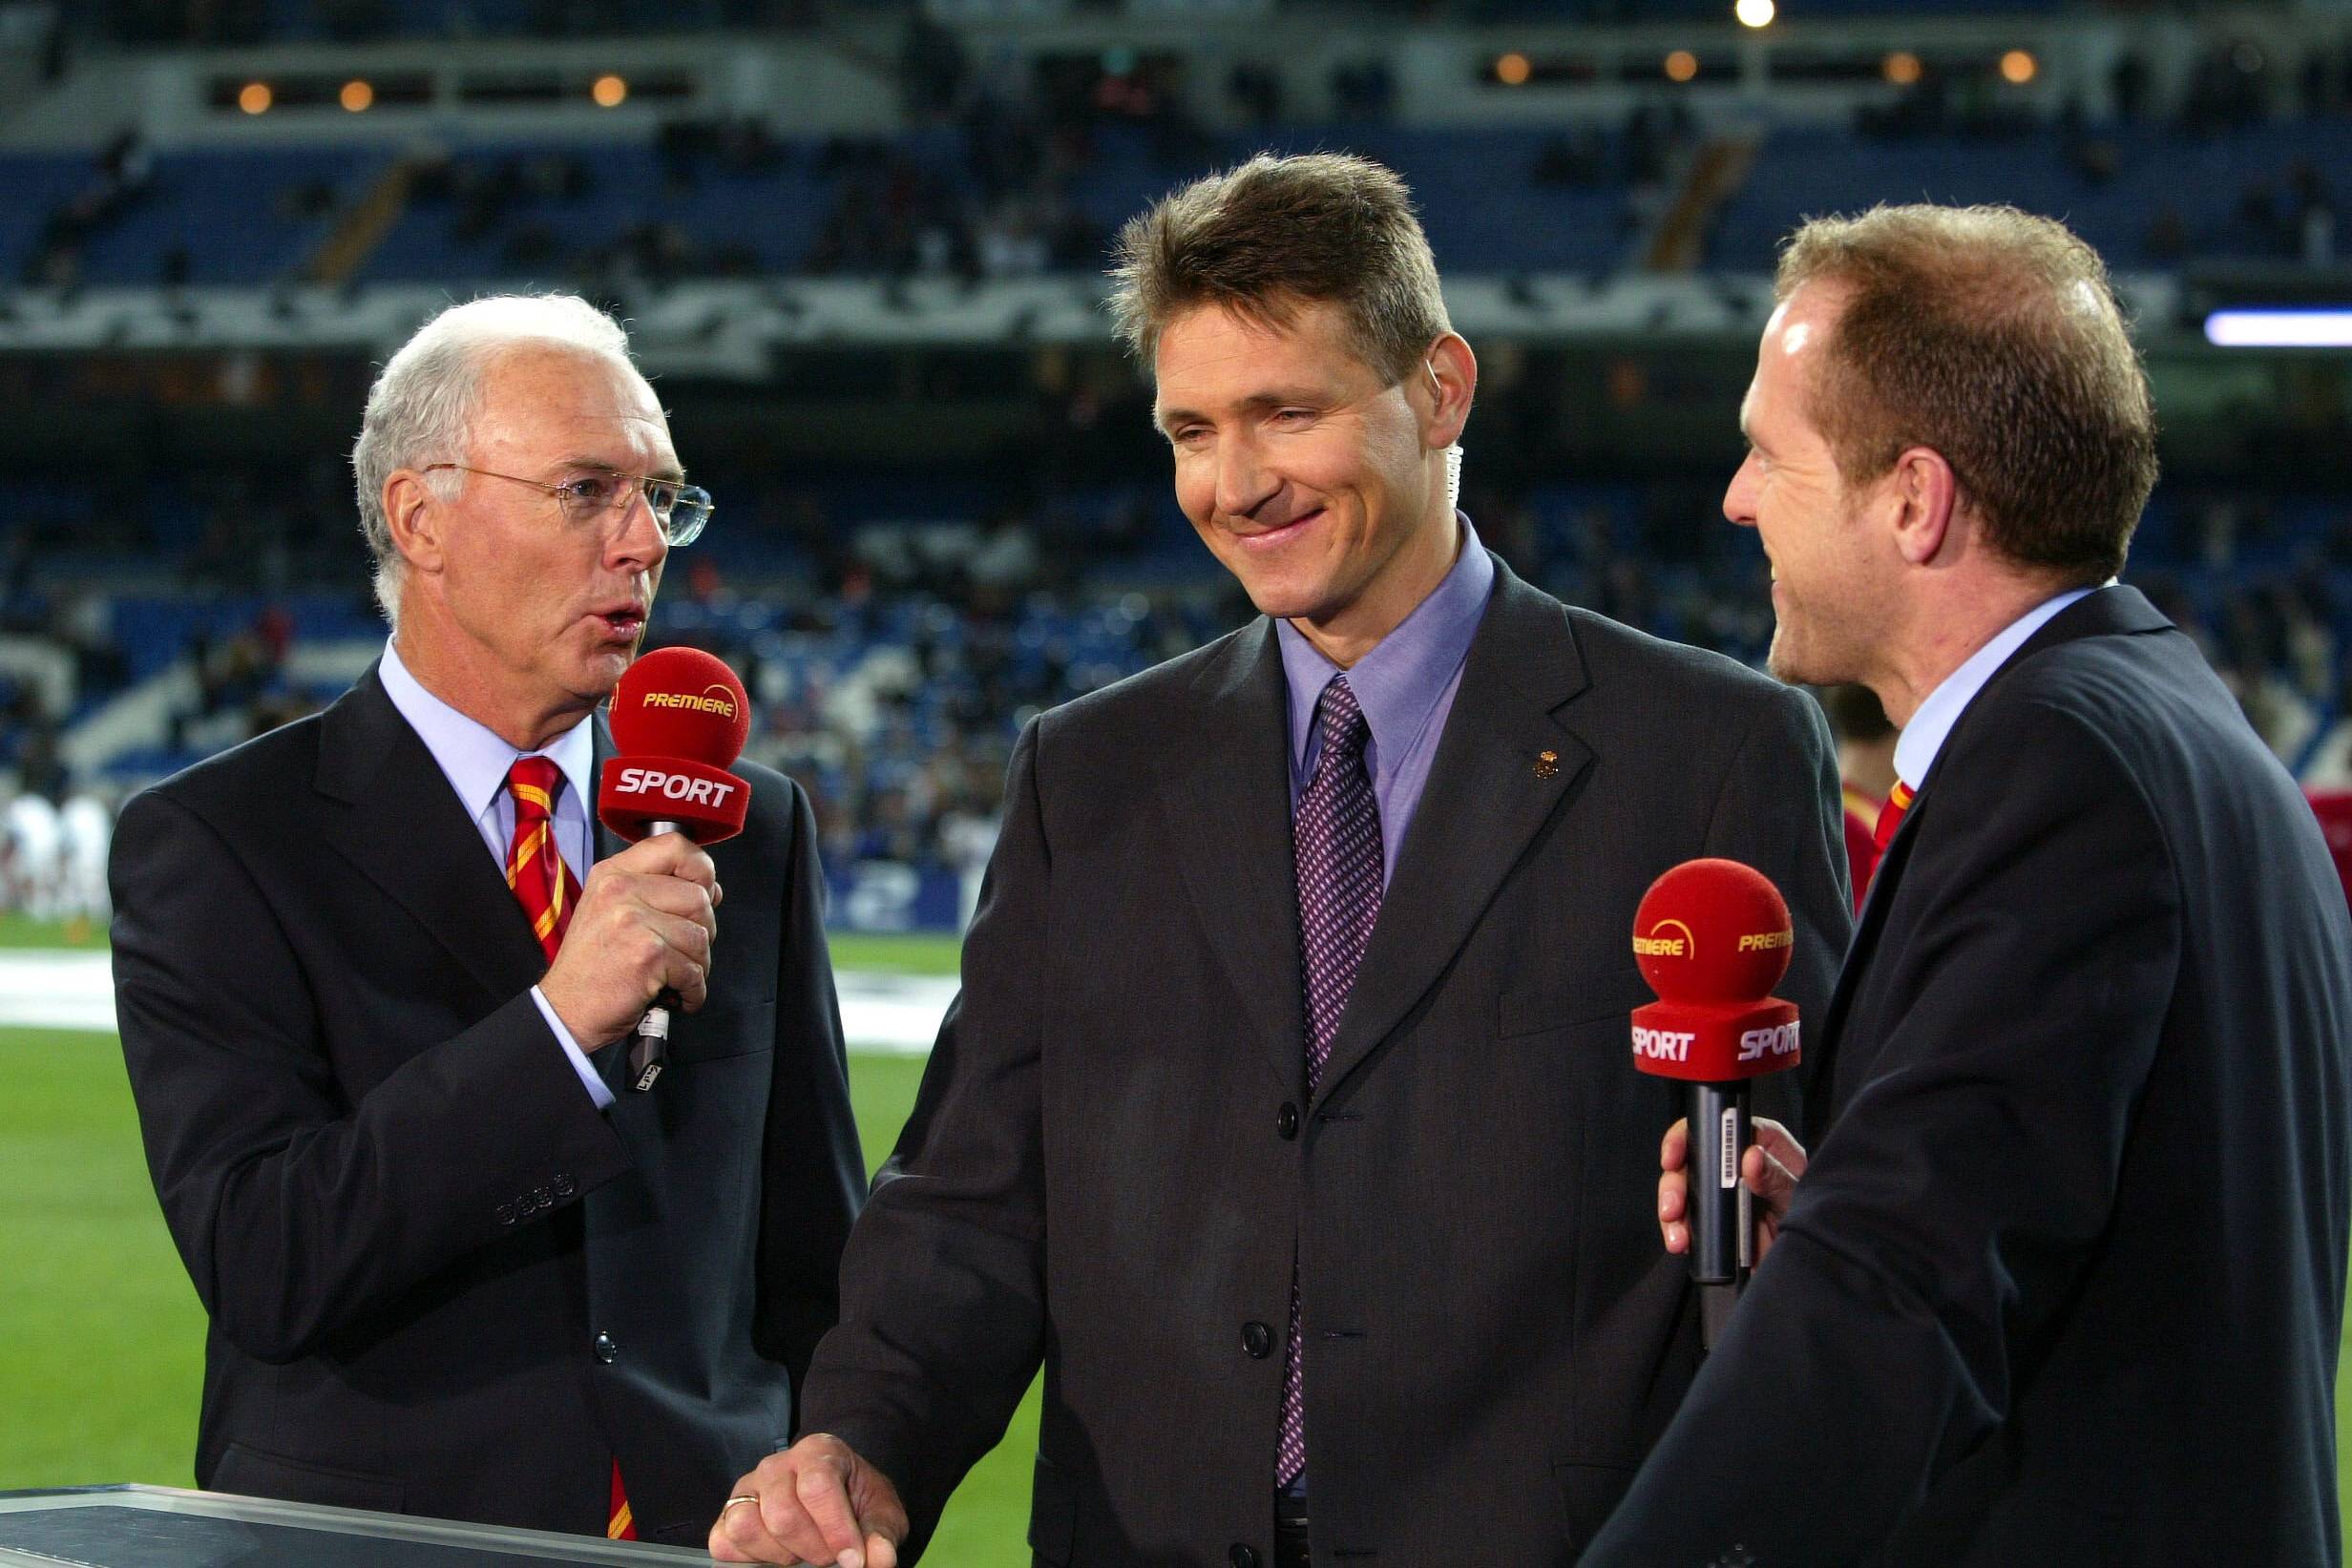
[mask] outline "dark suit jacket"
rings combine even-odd
[[[113,840],[114,961],[123,1046],[163,1213],[211,1319],[195,1474],[215,1490],[602,1535],[612,1456],[619,1456],[642,1537],[699,1542],[735,1478],[789,1437],[794,1382],[837,1307],[836,1259],[864,1185],[820,916],[822,892],[807,797],[785,777],[746,764],[753,804],[746,833],[713,850],[725,897],[709,1003],[675,1021],[671,1067],[656,1088],[599,1114],[529,994],[545,959],[474,825],[372,672],[331,708],[197,766],[133,800]]]
[[[1591,1560],[1650,1568],[1681,1564],[2313,1564],[2339,1560],[2332,1404],[2346,1260],[2352,963],[2344,903],[2309,809],[2186,638],[2132,589],[2110,587],[2068,608],[2025,644],[1964,710],[1878,873],[1829,1019],[1834,1116],[1781,1233],[1719,1348]]]
[[[923,1533],[958,1477],[996,1440],[1041,1360],[1046,1379],[1030,1540],[1039,1561],[1088,1565],[1270,1562],[1273,1455],[1294,1255],[1306,1306],[1309,1467],[1317,1560],[1447,1562],[1469,1541],[1495,1563],[1565,1563],[1624,1486],[1696,1368],[1694,1319],[1684,1265],[1658,1248],[1656,1147],[1682,1097],[1630,1065],[1628,1010],[1649,999],[1629,951],[1633,909],[1651,880],[1687,857],[1729,854],[1761,867],[1790,896],[1800,932],[1787,995],[1818,1009],[1847,931],[1835,780],[1823,723],[1811,700],[1714,656],[1655,640],[1559,603],[1501,570],[1320,1086],[1307,1100],[1281,658],[1270,620],[1043,716],[1016,749],[1005,824],[964,954],[964,989],[938,1039],[912,1119],[844,1257],[844,1324],[822,1343],[808,1387],[808,1427],[839,1433],[898,1482]]]

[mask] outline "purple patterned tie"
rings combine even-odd
[[[1293,818],[1294,861],[1304,965],[1308,1095],[1315,1094],[1382,900],[1383,847],[1377,803],[1362,758],[1370,728],[1344,674],[1328,683],[1318,702],[1320,748],[1315,769],[1301,795]],[[1278,1488],[1289,1488],[1305,1467],[1302,1319],[1295,1262],[1286,1353],[1276,1477]]]

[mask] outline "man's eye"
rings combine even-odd
[[[621,482],[618,475],[598,474],[578,477],[557,487],[559,496],[568,504],[590,510],[609,504]]]

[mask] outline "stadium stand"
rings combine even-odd
[[[2351,297],[2336,231],[2352,138],[2352,36],[2278,10],[2149,29],[2132,12],[2023,3],[1986,13],[1911,0],[1807,0],[1783,7],[1802,41],[1679,88],[1656,58],[1679,28],[1713,61],[1738,41],[1717,0],[1201,6],[1195,45],[1176,6],[950,4],[847,7],[794,0],[458,0],[414,7],[352,0],[119,1],[45,10],[50,26],[0,65],[0,332],[79,301],[101,321],[82,348],[0,351],[0,388],[25,415],[0,450],[0,797],[104,800],[332,698],[381,644],[342,464],[377,343],[333,333],[380,301],[562,285],[647,317],[713,284],[762,291],[788,325],[806,280],[872,281],[843,337],[733,343],[736,317],[650,342],[684,451],[720,501],[711,533],[673,562],[656,635],[719,651],[744,672],[760,708],[751,752],[808,784],[836,875],[878,866],[955,884],[985,857],[1006,752],[1026,717],[1207,639],[1248,614],[1173,509],[1142,392],[1096,323],[1075,341],[1028,342],[1026,305],[994,345],[908,328],[912,282],[975,301],[1027,280],[1090,280],[1117,225],[1180,179],[1261,148],[1349,147],[1394,164],[1415,186],[1450,286],[1487,303],[1464,504],[1519,572],[1617,618],[1756,661],[1772,630],[1757,553],[1715,512],[1774,244],[1800,216],[1884,199],[2004,200],[2067,217],[2128,280],[2166,414],[2168,473],[2140,531],[2130,575],[2196,634],[2269,743],[2316,784],[2352,786],[2352,384],[2343,356],[2229,358],[2195,336],[2216,275],[2297,299]],[[695,90],[602,122],[549,108],[240,111],[235,87],[298,61],[321,82],[446,44],[452,60],[527,73],[541,40],[601,37],[692,67],[699,38],[886,83],[882,97]],[[187,113],[56,127],[42,107],[142,72],[180,73]],[[248,294],[266,341],[174,345],[172,324]],[[16,850],[0,901],[65,897]],[[960,897],[916,890],[885,917],[955,920]],[[2046,63],[2001,81],[2000,30],[2014,26]],[[1669,301],[1698,296],[1716,324],[1669,328]],[[1317,47],[1295,61],[1254,42],[1282,27]]]

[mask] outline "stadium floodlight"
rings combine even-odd
[[[2004,53],[1999,63],[1999,70],[2004,79],[2013,85],[2023,85],[2032,80],[2038,70],[2038,63],[2032,53],[2023,49],[2013,49]]]
[[[1671,80],[1677,83],[1689,83],[1698,75],[1699,66],[1695,55],[1688,50],[1675,50],[1667,55],[1664,64],[1664,73]]]
[[[373,105],[375,98],[374,89],[368,80],[355,78],[344,84],[338,95],[341,107],[347,112],[356,114],[365,112]]]
[[[591,88],[591,95],[595,103],[603,108],[616,108],[627,99],[628,86],[625,78],[616,73],[606,73],[596,78]]]
[[[258,115],[268,111],[273,104],[274,95],[269,86],[265,82],[254,81],[246,84],[238,94],[238,107],[248,115]]]
[[[1774,0],[1736,0],[1733,10],[1735,19],[1750,29],[1763,29],[1773,22],[1776,13]]]
[[[2219,347],[2278,347],[2352,348],[2352,308],[2329,308],[2222,309],[2208,314],[2203,327],[2208,343]]]

